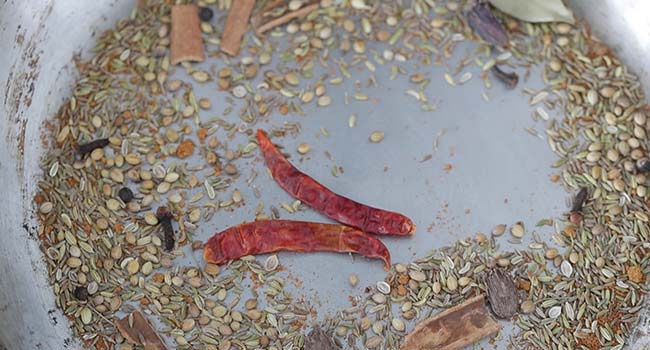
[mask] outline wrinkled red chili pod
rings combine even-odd
[[[324,186],[306,174],[301,172],[291,164],[273,144],[263,130],[257,130],[257,136],[258,142],[266,163],[273,177],[279,185],[294,197],[323,214],[343,224],[355,227],[367,233],[397,235],[409,235],[415,232],[416,227],[408,217],[398,213],[372,207],[365,205],[335,193]]]
[[[391,267],[390,254],[387,248],[379,239],[365,232],[350,227],[339,225],[283,220],[263,220],[234,226],[212,236],[204,245],[204,257],[207,262],[217,264],[223,264],[229,261],[238,259],[244,256],[262,254],[282,251],[305,252],[323,251],[345,253],[357,253],[369,258],[382,259],[386,271]]]

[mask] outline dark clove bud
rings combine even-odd
[[[96,149],[105,147],[109,144],[109,140],[108,138],[104,138],[102,139],[98,139],[78,146],[78,150],[79,154],[83,157]]]
[[[74,289],[73,293],[74,297],[78,300],[82,301],[86,301],[88,298],[89,294],[87,288],[84,286],[78,286]]]
[[[642,158],[638,160],[637,159],[636,166],[637,170],[641,172],[650,172],[650,159],[646,158]]]
[[[509,73],[502,70],[501,69],[500,67],[495,65],[492,69],[493,74],[501,81],[510,89],[514,89],[517,86],[519,78],[517,74],[514,72]]]
[[[573,199],[571,210],[573,212],[581,212],[584,204],[587,199],[588,194],[588,190],[586,187],[582,187],[578,192]]]
[[[509,39],[504,27],[494,14],[489,4],[483,1],[478,1],[469,11],[466,15],[470,26],[476,34],[480,36],[482,39],[491,44],[502,47],[507,47],[509,43]]]
[[[128,188],[126,187],[122,187],[118,192],[118,196],[124,203],[128,203],[133,200],[134,196],[133,192]]]
[[[166,206],[162,206],[157,209],[156,215],[158,219],[159,223],[162,228],[163,232],[164,243],[164,247],[166,251],[170,251],[174,248],[175,244],[175,240],[173,227],[171,221],[173,219],[173,215]]]

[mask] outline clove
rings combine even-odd
[[[78,146],[78,150],[79,154],[83,157],[96,149],[106,147],[109,143],[109,139],[107,138],[101,138],[103,139],[98,139]]]
[[[586,187],[582,187],[578,192],[573,199],[571,210],[571,212],[581,212],[584,204],[587,199],[588,194],[588,190]]]
[[[637,159],[636,166],[637,170],[641,172],[650,172],[650,159],[644,157],[638,160]]]
[[[510,89],[514,89],[517,86],[519,78],[517,74],[515,72],[511,72],[509,73],[502,70],[499,66],[496,65],[491,69],[494,75]]]
[[[87,287],[83,286],[78,286],[74,289],[73,294],[74,296],[77,300],[84,301],[88,300],[89,293],[88,292]]]
[[[255,0],[239,0],[232,3],[224,27],[220,45],[220,50],[232,56],[237,55],[240,49],[242,39],[244,35],[248,30],[249,20],[255,6]]]
[[[509,43],[508,36],[502,24],[494,14],[488,3],[484,1],[478,1],[469,11],[466,15],[470,26],[477,35],[490,44],[503,47],[507,47]]]
[[[156,215],[161,226],[163,231],[164,243],[164,247],[166,251],[170,251],[174,248],[175,242],[174,232],[171,221],[173,219],[173,215],[169,209],[164,206],[162,206],[157,209]]]

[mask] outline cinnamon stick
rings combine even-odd
[[[242,37],[247,30],[250,17],[256,0],[237,0],[232,2],[226,22],[220,46],[221,51],[233,56],[239,52]]]
[[[418,324],[412,333],[407,336],[400,350],[457,350],[499,331],[501,327],[491,316],[486,307],[484,295],[480,295],[464,302]]]
[[[296,18],[306,16],[320,7],[319,3],[314,3],[293,11],[285,14],[277,18],[271,20],[260,26],[256,31],[257,34],[260,35],[276,27],[286,23]]]
[[[170,54],[170,63],[173,65],[185,61],[203,61],[205,58],[204,49],[200,27],[200,20],[198,16],[198,7],[195,5],[173,5],[171,13],[171,31]]]
[[[115,322],[115,325],[124,338],[128,340],[131,343],[144,346],[144,350],[168,350],[160,337],[140,311],[134,311],[128,316]]]

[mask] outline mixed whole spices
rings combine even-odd
[[[646,296],[648,218],[647,111],[638,79],[581,23],[574,24],[571,12],[558,0],[530,0],[524,9],[514,1],[332,1],[254,1],[201,0],[196,3],[144,0],[113,28],[100,35],[91,59],[77,62],[80,76],[73,93],[57,113],[49,150],[42,159],[43,175],[34,200],[41,225],[39,235],[56,302],[86,349],[335,349],[460,348],[498,331],[503,324],[516,327],[508,342],[520,349],[622,349],[631,334]],[[499,241],[509,227],[498,223],[488,236],[481,233],[446,247],[431,246],[431,253],[412,262],[391,264],[388,250],[374,234],[411,235],[416,225],[403,215],[363,205],[331,191],[293,166],[255,123],[272,120],[274,115],[303,116],[306,107],[328,108],[333,102],[331,91],[363,69],[370,73],[369,86],[378,84],[374,71],[389,70],[391,81],[406,75],[415,88],[405,91],[428,113],[437,109],[423,90],[431,81],[424,74],[407,72],[409,61],[426,68],[450,60],[459,43],[470,39],[476,48],[454,74],[447,73],[437,82],[457,89],[475,76],[466,69],[473,64],[514,88],[520,80],[516,72],[534,65],[542,65],[543,89],[522,88],[531,98],[535,119],[546,123],[546,139],[558,159],[553,165],[561,175],[555,178],[577,195],[565,216],[537,223],[553,227],[555,234],[513,251],[499,249]],[[387,277],[351,299],[351,306],[317,320],[309,301],[293,298],[277,254],[262,261],[251,255],[283,251],[349,252],[383,260],[389,270]],[[280,220],[278,208],[265,206],[255,185],[256,171],[245,171],[243,161],[259,156],[258,147],[274,180],[298,201],[280,206],[290,214],[304,209],[302,203],[347,226]],[[257,203],[254,221],[223,229],[220,218]],[[201,85],[229,95],[216,103],[197,95],[193,87]],[[298,118],[271,131],[276,136],[300,133]],[[257,197],[246,197],[234,185],[243,175]],[[224,230],[203,243],[193,238],[197,230]],[[523,222],[509,226],[514,240],[527,235]],[[186,263],[180,259],[202,249],[206,261]],[[370,135],[370,143],[382,143],[385,133],[379,129]],[[370,98],[360,90],[349,97],[361,102]],[[490,74],[479,74],[487,89],[491,86]],[[354,129],[358,117],[351,114],[346,124]],[[548,109],[563,115],[560,119],[549,118]],[[308,154],[310,147],[299,145],[298,154]],[[350,285],[357,285],[361,278],[351,274]],[[237,134],[247,138],[244,144],[234,141]],[[507,322],[496,323],[489,310]],[[319,66],[326,68],[324,76],[314,73]],[[214,117],[213,105],[224,110]]]

